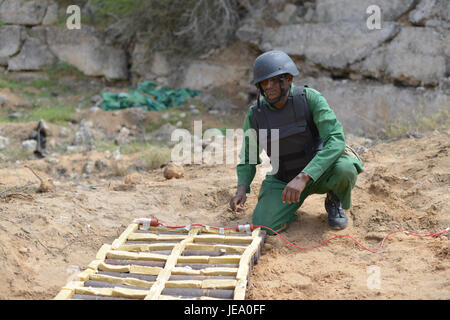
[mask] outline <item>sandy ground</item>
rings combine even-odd
[[[111,177],[95,172],[86,177],[70,178],[58,175],[55,170],[55,160],[44,159],[4,165],[0,172],[0,299],[52,299],[77,270],[82,270],[93,260],[98,249],[105,243],[112,243],[135,218],[149,217],[156,218],[168,226],[198,223],[227,227],[251,222],[251,215],[263,176],[260,168],[252,185],[252,191],[243,210],[234,214],[228,207],[229,200],[234,194],[237,180],[234,166],[186,165],[184,179],[166,180],[160,170],[139,173],[140,181],[128,191],[115,191],[124,181],[124,177]],[[347,238],[333,240],[318,248],[310,250],[298,250],[275,236],[268,238],[258,264],[253,268],[250,278],[247,299],[450,299],[450,270],[449,233],[436,237],[423,239],[397,232],[387,239],[382,250],[376,254],[366,251]],[[353,193],[353,206],[348,212],[350,222],[348,228],[342,231],[334,231],[328,228],[323,204],[324,195],[312,195],[298,211],[299,218],[281,235],[298,246],[310,247],[336,235],[350,235],[372,250],[376,250],[389,232],[401,229],[420,234],[426,234],[441,231],[450,226],[449,204],[450,164],[449,157],[450,137],[448,132],[435,132],[424,138],[403,140],[371,146],[363,156],[366,171],[360,175]],[[102,157],[98,152],[57,156],[58,164],[80,172],[82,163]],[[55,191],[47,193],[35,193],[40,181],[25,166],[30,164],[42,178],[52,178],[56,187]],[[97,189],[81,189],[80,186],[93,186]]]

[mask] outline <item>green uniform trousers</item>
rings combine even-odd
[[[362,163],[358,160],[347,155],[343,154],[334,164],[323,173],[317,181],[310,180],[301,194],[299,203],[282,203],[282,194],[287,184],[279,180],[273,175],[268,174],[262,183],[258,197],[258,202],[254,210],[252,217],[252,224],[266,226],[278,232],[282,231],[291,223],[297,219],[296,211],[300,208],[306,198],[312,194],[325,194],[331,191],[341,201],[342,209],[349,209],[351,206],[351,192],[357,180],[357,176],[362,170]],[[274,232],[268,231],[269,235]]]

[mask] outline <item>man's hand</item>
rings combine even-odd
[[[292,180],[287,184],[282,194],[282,199],[283,203],[288,202],[289,204],[294,203],[298,203],[300,200],[300,196],[310,178],[307,174],[303,173],[301,173],[298,175]]]
[[[241,185],[239,186],[238,186],[236,194],[230,201],[230,208],[235,212],[238,210],[237,207],[239,204],[241,207],[242,208],[246,201],[246,191],[247,187],[245,185]]]

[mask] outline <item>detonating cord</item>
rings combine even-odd
[[[202,224],[194,224],[182,226],[167,226],[160,222],[156,219],[136,219],[135,222],[142,224],[146,226],[163,227],[170,229],[186,229],[188,230],[192,227],[204,227],[208,229],[218,230],[220,234],[224,234],[225,230],[234,230],[238,232],[242,232],[244,231],[248,232],[252,231],[256,228],[267,229],[275,234],[289,245],[297,249],[302,250],[310,250],[321,246],[332,240],[340,238],[348,238],[355,242],[359,246],[365,250],[373,253],[377,253],[381,251],[383,247],[386,240],[392,235],[398,233],[404,233],[404,234],[421,238],[433,237],[441,235],[450,231],[450,227],[448,227],[442,231],[434,233],[423,235],[416,234],[408,231],[403,230],[399,230],[393,231],[387,234],[383,239],[380,244],[379,248],[375,251],[368,248],[351,236],[347,235],[338,235],[328,239],[316,245],[306,248],[298,246],[294,244],[288,240],[276,231],[268,227],[260,225],[254,225],[250,224],[244,225],[239,225],[235,227],[222,228],[220,227],[210,226]]]

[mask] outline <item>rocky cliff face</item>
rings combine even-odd
[[[55,24],[58,20],[58,3],[48,0],[25,1],[17,0],[5,0],[0,2],[0,20],[3,24],[0,28],[0,66],[4,66],[8,71],[35,71],[40,70],[59,61],[63,61],[74,66],[87,75],[94,76],[102,76],[110,80],[122,80],[128,78],[128,63],[125,51],[107,44],[103,36],[92,27],[85,25],[79,30],[70,30],[63,26]]]
[[[428,116],[439,110],[450,111],[449,89],[450,51],[450,2],[437,0],[359,1],[346,0],[342,1],[318,0],[313,3],[304,3],[300,5],[286,5],[291,13],[284,20],[278,15],[279,23],[275,25],[267,23],[267,18],[250,19],[236,32],[240,40],[256,46],[260,51],[275,49],[282,49],[294,58],[301,72],[298,83],[307,84],[322,92],[334,109],[339,118],[349,132],[367,135],[383,136],[387,123],[409,120],[414,121],[419,116]],[[377,5],[381,10],[380,29],[370,29],[367,25],[367,20],[370,16],[366,10],[371,5]]]
[[[450,76],[450,2],[446,0],[334,0],[298,1],[267,0],[264,6],[255,7],[242,22],[236,33],[237,40],[245,52],[234,53],[232,60],[219,51],[194,59],[176,58],[161,52],[148,52],[146,43],[152,40],[139,35],[128,50],[115,47],[92,27],[83,25],[81,30],[72,30],[53,24],[58,18],[57,4],[49,0],[24,1],[18,0],[0,0],[0,65],[10,71],[39,70],[58,61],[64,61],[75,66],[87,75],[104,77],[110,80],[128,79],[134,83],[145,80],[156,80],[162,84],[199,90],[208,90],[220,87],[234,87],[236,94],[248,93],[250,99],[256,90],[250,85],[253,59],[262,52],[279,48],[292,56],[302,74],[295,80],[297,84],[307,84],[323,93],[348,132],[371,136],[383,136],[387,124],[405,120],[416,121],[418,116],[428,116],[442,109],[449,113]],[[367,21],[374,15],[368,8],[374,4],[380,9],[380,27],[371,29]]]

